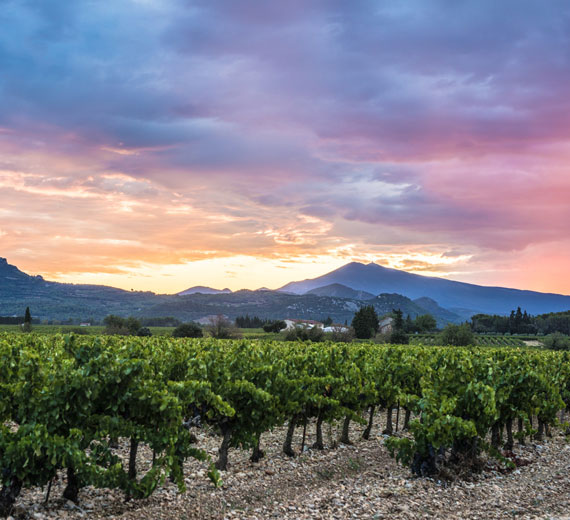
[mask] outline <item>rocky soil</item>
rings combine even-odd
[[[174,484],[166,483],[148,499],[126,501],[120,492],[88,488],[82,489],[78,506],[60,498],[65,483],[63,474],[53,485],[48,505],[42,505],[46,489],[24,490],[13,512],[13,518],[42,520],[53,519],[214,519],[401,519],[434,518],[459,519],[495,519],[502,518],[570,520],[570,441],[558,430],[547,441],[515,447],[515,454],[521,466],[507,473],[495,461],[487,460],[481,472],[469,477],[450,481],[413,477],[409,471],[391,458],[383,444],[381,425],[375,427],[369,441],[360,440],[362,426],[354,425],[350,433],[355,445],[341,445],[323,451],[307,450],[292,460],[280,452],[285,433],[283,427],[264,435],[261,441],[267,456],[258,463],[251,463],[247,452],[231,449],[229,470],[222,472],[223,486],[216,490],[206,477],[206,464],[189,460],[186,469],[187,492],[179,494]],[[198,441],[215,459],[220,439],[203,430],[196,430]],[[338,428],[326,426],[325,439],[331,447],[340,434]],[[309,425],[307,439],[309,446],[313,441],[314,425]],[[302,427],[294,435],[297,451],[301,442]],[[143,450],[140,463],[151,454]]]

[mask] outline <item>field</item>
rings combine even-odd
[[[103,333],[105,328],[104,326],[90,326],[68,325],[39,325],[33,324],[33,332],[37,334],[67,334],[71,333],[85,335],[99,335]],[[149,327],[153,336],[170,336],[175,327]],[[22,333],[21,327],[18,325],[0,325],[0,332],[13,333]]]
[[[325,518],[433,517],[441,506],[447,508],[447,517],[459,517],[469,510],[472,518],[535,517],[539,514],[560,515],[567,507],[569,447],[561,421],[570,401],[570,356],[566,353],[514,348],[470,348],[292,343],[246,339],[237,341],[29,334],[0,334],[0,416],[1,420],[0,453],[4,488],[0,495],[0,513],[24,516],[32,512],[51,517],[74,516],[141,518],[265,518],[269,516]],[[493,495],[478,505],[468,501],[468,496]],[[518,486],[527,493],[512,505]],[[41,505],[49,488],[51,498]]]

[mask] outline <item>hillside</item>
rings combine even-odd
[[[181,296],[200,293],[201,294],[212,294],[229,293],[233,292],[231,290],[226,288],[221,290],[203,286],[194,286],[178,293],[177,294]]]
[[[361,302],[354,300],[313,295],[294,295],[275,291],[263,290],[254,291],[246,290],[241,290],[227,294],[196,294],[176,297],[165,301],[147,310],[150,314],[159,316],[166,315],[172,315],[186,321],[194,320],[207,315],[224,314],[232,319],[238,316],[247,314],[269,319],[283,319],[287,318],[310,319],[322,319],[330,315],[337,322],[351,321],[354,314],[360,306]]]
[[[360,291],[352,289],[351,288],[341,284],[335,283],[323,287],[319,287],[306,292],[306,294],[313,294],[319,296],[325,296],[345,298],[360,300],[369,300],[375,298],[374,294],[364,291]]]
[[[144,314],[145,309],[158,303],[167,297],[148,292],[128,291],[106,286],[94,285],[66,284],[46,281],[40,276],[31,276],[21,271],[16,267],[7,263],[6,259],[0,257],[0,316],[22,315],[26,307],[31,307],[33,318],[64,320],[71,318],[83,320],[100,319],[109,314],[129,315],[134,314]]]
[[[487,287],[439,278],[423,276],[380,266],[374,263],[366,264],[353,262],[317,278],[285,284],[280,290],[302,295],[316,288],[334,284],[341,284],[355,290],[366,291],[374,294],[385,293],[398,293],[413,299],[428,297],[443,307],[452,311],[457,310],[461,315],[466,316],[479,312],[506,314],[519,306],[532,314],[570,310],[570,296],[498,287]]]

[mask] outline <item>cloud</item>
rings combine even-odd
[[[570,104],[568,100],[570,7],[561,0],[544,5],[525,1],[435,2],[266,2],[121,0],[109,5],[83,0],[73,2],[11,0],[2,8],[0,42],[0,205],[3,211],[2,246],[18,259],[35,258],[46,270],[73,263],[77,270],[94,268],[81,258],[87,239],[97,268],[113,270],[118,258],[122,265],[244,255],[294,260],[295,255],[382,258],[403,267],[432,268],[413,256],[421,251],[446,259],[459,258],[453,265],[484,271],[491,253],[516,263],[517,254],[540,250],[540,244],[566,244],[570,186],[566,169],[569,157]],[[399,254],[410,254],[410,264],[401,263]],[[467,258],[488,258],[476,264]]]

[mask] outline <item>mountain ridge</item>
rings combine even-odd
[[[447,309],[455,308],[474,313],[482,312],[487,313],[505,314],[520,306],[533,314],[566,310],[570,308],[570,296],[558,294],[499,287],[483,286],[434,277],[429,277],[385,267],[372,263],[366,264],[352,262],[319,277],[288,283],[277,290],[303,294],[313,289],[336,283],[344,285],[352,289],[374,293],[399,293],[412,299],[428,297],[434,300],[441,306]]]
[[[200,293],[201,294],[212,294],[229,293],[233,292],[227,288],[221,289],[217,289],[205,286],[197,285],[199,286],[194,286],[175,294],[181,296]]]
[[[431,312],[441,324],[446,321],[459,322],[478,312],[490,314],[507,314],[519,306],[533,315],[570,310],[570,296],[502,288],[487,287],[422,276],[382,267],[372,263],[366,265],[353,262],[320,277],[290,283],[275,291],[264,289],[202,294],[198,290],[216,289],[194,286],[194,294],[170,295],[139,291],[128,291],[110,286],[70,284],[47,281],[40,275],[30,276],[0,257],[0,316],[21,315],[26,306],[31,306],[35,318],[64,320],[70,318],[86,320],[101,319],[109,314],[145,317],[156,316],[166,311],[185,320],[202,315],[246,313],[261,315],[268,318],[294,317],[312,319],[321,319],[336,311],[335,320],[349,320],[362,305],[373,304],[382,312],[391,312],[390,306],[399,302],[407,309],[401,309],[413,315]],[[445,289],[456,289],[456,295],[450,298]],[[414,291],[408,290],[412,282],[417,282]],[[382,295],[396,295],[406,300],[389,297]]]

